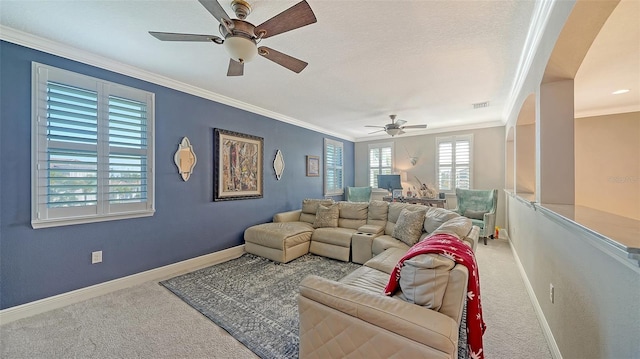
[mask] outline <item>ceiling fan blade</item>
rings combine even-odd
[[[421,125],[415,125],[403,126],[402,129],[408,129],[415,128],[413,129],[422,128],[427,128],[427,125],[425,124]]]
[[[266,38],[298,28],[317,22],[317,20],[311,8],[307,2],[303,0],[299,3],[295,5],[266,21],[256,27],[254,32],[259,38],[261,33],[263,33],[262,38]]]
[[[149,31],[149,34],[160,40],[165,41],[180,41],[203,42],[213,42],[221,45],[224,41],[223,39],[217,36],[213,35],[209,35],[189,34],[179,33],[157,32]]]
[[[218,20],[222,24],[231,23],[231,19],[228,16],[226,12],[217,0],[197,0]]]
[[[244,67],[244,63],[241,63],[232,59],[230,59],[227,75],[228,76],[242,76],[243,74]]]
[[[371,132],[368,134],[372,134],[380,132],[384,132],[385,131],[383,128],[382,130],[374,131],[375,132]]]
[[[272,49],[264,46],[258,48],[258,53],[262,56],[294,72],[299,73],[308,65],[308,63]]]
[[[385,126],[380,126],[370,125],[365,125],[364,127],[379,128],[385,128]]]
[[[396,120],[395,123],[397,126],[400,126],[406,123],[408,121],[404,120],[400,119],[401,120]]]

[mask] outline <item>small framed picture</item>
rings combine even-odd
[[[320,160],[318,156],[307,155],[306,158],[306,176],[311,177],[315,177],[319,176],[320,172]]]
[[[392,195],[393,199],[401,198],[403,193],[403,190],[401,189],[395,189],[392,191]]]

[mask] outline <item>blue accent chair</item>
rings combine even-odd
[[[480,236],[486,246],[488,237],[493,238],[496,216],[498,193],[498,189],[488,190],[469,190],[456,188],[457,206],[453,211],[461,215],[471,219],[473,224],[480,227]]]
[[[371,187],[347,187],[345,194],[345,200],[349,202],[370,202],[371,197],[372,189]]]

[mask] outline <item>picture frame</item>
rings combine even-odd
[[[263,153],[264,141],[261,137],[215,128],[214,133],[214,161],[214,201],[222,201],[263,198]]]
[[[320,160],[319,156],[307,155],[306,158],[306,176],[311,177],[318,177],[320,174]]]
[[[403,190],[401,189],[393,189],[392,192],[392,198],[395,199],[401,198],[403,194]]]

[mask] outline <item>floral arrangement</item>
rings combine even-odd
[[[414,176],[418,182],[420,186],[416,189],[420,196],[420,197],[431,198],[435,198],[438,196],[438,192],[433,185],[429,183],[425,183],[421,182],[417,176]]]

